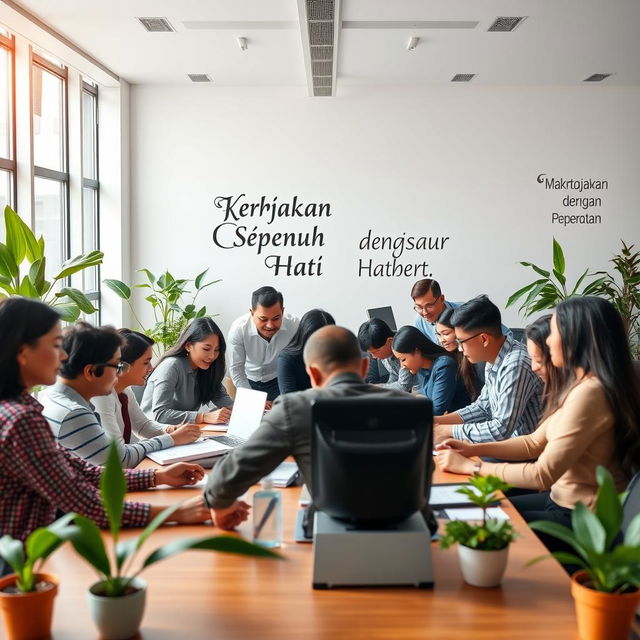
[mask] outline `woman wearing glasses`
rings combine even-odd
[[[418,376],[418,388],[420,392],[431,400],[433,404],[433,415],[440,415],[454,411],[469,404],[470,398],[461,376],[458,375],[458,365],[455,359],[447,350],[433,342],[414,326],[404,326],[395,334],[392,344],[393,355],[399,360],[401,367],[407,369]]]
[[[110,394],[92,398],[92,402],[100,418],[101,426],[120,446],[124,447],[126,466],[134,467],[151,451],[194,442],[200,435],[200,427],[195,424],[186,424],[175,426],[158,423],[146,417],[138,403],[130,387],[144,385],[147,377],[152,371],[151,361],[153,340],[144,334],[128,329],[121,329],[117,332],[122,338],[120,366],[124,369],[118,376],[114,388]],[[131,447],[132,437],[135,445]]]

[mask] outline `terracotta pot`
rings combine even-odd
[[[475,549],[458,544],[458,553],[461,569],[465,582],[474,586],[483,587],[494,587],[499,585],[505,572],[508,557],[509,545],[500,550],[491,550],[491,551]]]
[[[51,583],[51,587],[45,590],[26,593],[8,594],[1,591],[6,587],[16,583],[16,575],[12,574],[0,579],[0,606],[2,612],[8,640],[42,640],[51,636],[51,628],[54,600],[58,590],[58,579],[51,574],[41,573],[35,575],[36,582],[46,582]]]
[[[589,578],[585,571],[579,571],[572,576],[572,594],[574,598],[578,623],[579,636],[583,640],[627,640],[636,608],[640,602],[640,590],[623,594],[614,594],[597,591],[585,585]]]
[[[99,582],[91,586],[88,594],[89,604],[93,619],[102,637],[106,640],[125,640],[133,637],[138,633],[144,613],[147,583],[139,578],[134,578],[130,584],[138,590],[130,594],[120,597],[109,597],[98,594],[105,583]]]

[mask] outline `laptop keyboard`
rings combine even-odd
[[[236,447],[241,445],[245,443],[244,439],[232,436],[226,435],[221,436],[217,436],[212,439],[219,443],[227,445],[232,447]]]

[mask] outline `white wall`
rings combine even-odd
[[[471,86],[436,89],[394,88],[356,91],[333,99],[306,99],[298,89],[235,89],[133,86],[131,94],[132,209],[131,268],[169,269],[182,277],[192,276],[209,265],[211,275],[223,279],[202,297],[224,329],[248,307],[251,290],[270,283],[284,291],[287,310],[298,315],[315,306],[333,312],[338,322],[357,329],[368,306],[393,305],[399,325],[412,321],[410,286],[419,277],[357,277],[358,258],[386,263],[391,252],[360,252],[357,244],[370,228],[377,235],[449,236],[443,251],[404,251],[400,263],[426,263],[448,298],[461,301],[484,291],[502,308],[513,291],[535,278],[516,262],[527,259],[547,267],[551,260],[551,239],[554,235],[565,247],[570,280],[587,266],[602,270],[622,239],[639,244],[640,88],[478,88]],[[274,277],[254,248],[221,249],[213,245],[212,232],[223,220],[223,211],[214,207],[214,198],[244,194],[250,202],[277,196],[280,203],[297,195],[304,201],[331,203],[331,218],[285,220],[269,223],[263,217],[244,221],[260,231],[308,231],[317,223],[325,238],[324,247],[271,249],[266,254],[293,255],[295,261],[322,257],[322,277]],[[560,205],[568,190],[547,191],[535,179],[542,173],[560,178],[607,179],[609,189],[570,195],[601,197],[602,204],[585,212],[602,216],[601,224],[563,226],[551,223],[551,213],[586,213]],[[524,323],[511,308],[504,313],[507,324],[518,327]]]

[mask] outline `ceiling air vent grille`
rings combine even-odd
[[[585,82],[600,82],[611,76],[613,74],[609,73],[604,74],[602,73],[596,73],[584,79]]]
[[[327,61],[332,62],[333,56],[333,46],[315,46],[311,48],[311,61]]]
[[[488,29],[489,32],[509,32],[513,31],[516,27],[520,25],[525,18],[526,17],[498,17]]]
[[[316,88],[318,87],[314,88],[314,96],[319,97],[331,97],[332,93],[331,91],[331,87],[321,88]]]
[[[451,80],[453,82],[468,82],[472,80],[475,76],[476,74],[471,73],[473,74],[455,74]]]
[[[171,25],[166,18],[162,17],[137,17],[139,21],[146,30],[150,32],[174,32],[175,30]]]
[[[310,49],[312,87],[314,96],[331,96],[333,92],[334,44],[335,14],[335,0],[306,0],[306,12]]]
[[[211,82],[211,78],[206,74],[188,74],[188,76],[192,82],[200,83],[203,82]]]

